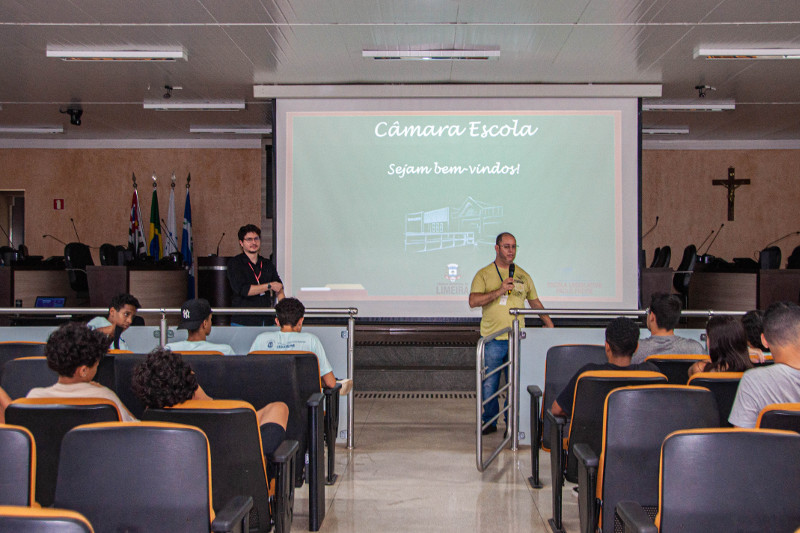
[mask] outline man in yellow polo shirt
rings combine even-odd
[[[470,308],[482,307],[482,318],[479,332],[484,337],[513,325],[513,318],[509,313],[510,308],[524,308],[526,299],[532,309],[545,309],[539,299],[533,282],[529,274],[514,264],[516,253],[516,240],[512,234],[505,232],[497,236],[495,245],[496,257],[495,261],[477,272],[472,282],[469,298]],[[485,344],[484,356],[487,374],[497,368],[508,359],[508,335],[504,334]],[[484,401],[498,390],[500,374],[504,371],[493,374],[483,381],[483,395]],[[496,417],[499,411],[499,403],[496,397],[484,407],[482,418],[484,426]],[[483,430],[483,434],[495,433],[497,429],[496,420]],[[553,327],[553,323],[548,315],[540,315],[545,327]],[[520,316],[520,327],[524,327],[524,319]]]

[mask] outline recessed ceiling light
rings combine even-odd
[[[245,100],[188,100],[160,99],[152,99],[150,100],[144,100],[143,105],[144,109],[168,111],[236,111],[246,109]]]
[[[119,49],[113,48],[74,47],[70,48],[47,45],[46,57],[59,58],[66,61],[174,61],[179,59],[186,60],[187,56],[186,48],[181,47],[155,48],[151,49],[143,48]]]
[[[500,54],[499,48],[494,49],[483,49],[461,50],[456,49],[444,50],[362,50],[362,57],[371,58],[378,60],[487,60],[499,58]]]
[[[267,135],[272,133],[272,126],[254,126],[250,127],[242,126],[190,126],[190,133],[228,134],[239,134],[262,135]]]
[[[800,59],[800,49],[796,48],[729,48],[699,47],[694,50],[694,58],[703,57],[710,60],[717,59],[738,59],[742,60],[765,59]]]
[[[735,101],[731,99],[729,100],[721,100],[701,99],[696,99],[673,100],[665,99],[646,99],[642,100],[642,111],[714,111],[735,110]]]
[[[689,133],[689,126],[644,126],[642,129],[642,134],[655,135],[684,135]]]
[[[8,133],[21,134],[59,134],[63,133],[63,126],[0,126],[0,134]]]

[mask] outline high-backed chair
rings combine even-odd
[[[603,437],[601,450],[591,450],[587,444],[576,444],[574,450],[579,462],[579,514],[582,533],[594,533],[599,526],[602,533],[612,533],[621,527],[613,517],[617,502],[635,498],[648,508],[656,509],[658,501],[658,483],[661,445],[666,435],[680,429],[717,427],[719,421],[715,399],[709,390],[697,387],[668,385],[622,387],[613,391],[606,398],[602,433]]]
[[[793,250],[789,257],[787,259],[786,269],[800,269],[800,246],[796,246]]]
[[[104,266],[110,266],[119,265],[117,251],[117,249],[115,245],[109,243],[105,243],[100,246],[99,250],[99,254],[100,264]]]
[[[683,385],[687,384],[689,378],[688,373],[689,368],[698,361],[710,361],[709,357],[704,354],[658,354],[649,356],[645,360],[656,365],[661,373],[667,376],[670,384]]]
[[[555,416],[548,407],[546,413],[551,425],[551,466],[553,517],[549,521],[553,531],[562,531],[562,489],[564,481],[577,482],[578,461],[574,451],[574,446],[580,443],[585,444],[592,450],[598,453],[601,448],[603,416],[606,396],[616,388],[638,385],[667,384],[667,377],[657,372],[632,370],[626,371],[613,371],[599,370],[585,372],[580,375],[577,381],[573,397],[573,406],[568,433],[565,440],[564,434],[567,417]]]
[[[63,437],[71,429],[82,424],[107,421],[120,421],[120,415],[116,405],[112,401],[95,398],[53,398],[37,399],[20,398],[12,402],[6,409],[6,419],[8,423],[23,426],[33,434],[36,444],[37,453],[36,486],[36,501],[43,506],[52,506],[55,491],[59,457]]]
[[[2,374],[5,363],[15,358],[34,356],[44,356],[44,352],[46,343],[42,342],[18,341],[9,341],[5,342],[0,342],[0,376]]]
[[[528,479],[532,487],[538,488],[542,486],[539,479],[539,450],[540,446],[546,452],[550,450],[550,422],[544,415],[545,411],[550,408],[553,402],[574,375],[580,368],[589,363],[601,364],[606,362],[605,350],[603,345],[576,344],[574,345],[559,345],[549,348],[546,355],[544,381],[544,391],[537,385],[529,385],[527,389],[530,396],[530,411],[532,476]]]
[[[209,440],[214,487],[213,502],[216,509],[235,496],[243,494],[253,497],[253,507],[250,513],[250,532],[266,533],[271,530],[274,521],[276,533],[290,532],[293,515],[294,479],[295,457],[298,446],[297,441],[284,441],[270,458],[272,477],[275,483],[274,494],[271,498],[266,463],[255,409],[246,402],[225,400],[199,401],[191,400],[170,408],[145,410],[142,420],[168,422],[195,426],[203,430]]]
[[[624,524],[624,531],[649,531],[699,533],[722,531],[794,531],[800,524],[800,507],[797,503],[797,496],[800,492],[800,461],[789,459],[800,457],[800,435],[792,432],[728,428],[724,429],[684,430],[673,433],[665,439],[662,448],[658,516],[655,525],[636,501],[622,501],[617,506],[617,512]]]
[[[689,282],[691,278],[691,273],[696,265],[697,257],[697,250],[694,244],[690,244],[684,250],[682,259],[677,269],[678,272],[673,276],[673,287],[683,296],[685,304],[688,293]]]
[[[47,359],[43,356],[34,356],[30,357],[22,357],[10,360],[4,365],[0,385],[12,399],[24,398],[33,387],[47,387],[56,383],[58,379],[58,374],[47,366]]]
[[[701,372],[693,375],[689,380],[688,384],[709,389],[714,395],[718,406],[720,422],[720,427],[732,427],[728,420],[736,395],[736,394],[743,372]]]
[[[650,264],[650,268],[656,268],[658,264],[661,248],[657,246],[654,250],[653,254],[653,258]]]
[[[780,403],[776,404],[771,404],[764,407],[759,414],[756,425],[757,428],[778,429],[793,431],[800,433],[800,403]]]
[[[92,526],[84,516],[76,512],[63,509],[48,509],[27,507],[5,506],[0,506],[0,531],[19,533],[94,533]]]
[[[774,269],[779,269],[781,262],[781,255],[782,255],[780,247],[776,246],[771,246],[762,250],[759,254],[759,266],[761,270]]]
[[[79,298],[88,298],[88,281],[85,267],[94,265],[89,246],[79,242],[73,242],[66,245],[64,251],[64,255],[70,287],[77,293]]]
[[[651,264],[651,268],[662,268],[669,267],[671,259],[671,246],[664,246],[659,249],[654,259],[653,264]]]
[[[199,428],[182,425],[150,422],[86,424],[71,430],[63,439],[55,498],[55,506],[74,510],[86,516],[98,531],[161,531],[193,533],[215,531],[248,531],[248,512],[252,507],[252,497],[238,496],[216,512],[212,507],[212,480],[208,441]]]
[[[36,470],[36,451],[33,435],[25,427],[5,424],[0,424],[0,487],[0,505],[29,506],[33,505],[34,501]],[[6,531],[1,528],[0,531]]]

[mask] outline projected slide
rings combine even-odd
[[[623,227],[622,111],[618,109],[476,110],[304,110],[293,104],[281,108],[285,176],[278,186],[278,265],[288,292],[311,306],[352,305],[368,316],[474,316],[466,303],[474,272],[493,261],[496,234],[507,230],[516,236],[519,248],[516,263],[532,275],[541,299],[550,307],[636,306],[635,173],[632,206],[634,228],[626,248]]]

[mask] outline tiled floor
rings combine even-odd
[[[483,473],[477,471],[475,455],[475,399],[355,399],[355,449],[349,451],[343,446],[337,447],[337,483],[326,490],[326,513],[321,532],[457,531],[550,531],[546,521],[551,515],[551,488],[548,456],[540,452],[541,464],[540,477],[545,486],[538,490],[530,489],[527,480],[531,472],[530,448],[525,446],[515,453],[505,449]],[[307,491],[305,487],[296,493],[293,531],[308,531]],[[578,531],[577,499],[572,496],[571,484],[564,488],[564,527],[569,531]],[[483,439],[487,450],[502,438],[502,423],[499,432]]]

